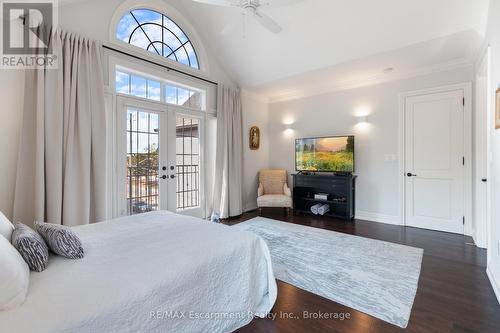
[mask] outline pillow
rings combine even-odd
[[[84,250],[81,242],[77,235],[70,228],[66,226],[40,222],[35,222],[35,228],[46,241],[51,251],[61,256],[71,259],[79,259],[84,257]]]
[[[11,236],[14,229],[14,226],[2,212],[0,212],[0,234],[4,237],[10,242],[11,240]]]
[[[25,301],[28,290],[29,280],[29,270],[28,266],[16,249],[3,237],[0,236],[0,301],[0,310],[7,310],[21,305]]]
[[[48,262],[49,254],[47,245],[41,236],[35,231],[29,227],[21,223],[16,223],[15,228],[12,234],[12,245],[16,248],[28,265],[30,270],[38,272],[45,270]]]

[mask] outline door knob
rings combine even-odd
[[[480,181],[484,182],[487,182],[487,178],[484,178]]]
[[[174,166],[170,166],[170,170],[174,170],[176,168]]]
[[[407,172],[407,176],[410,177],[416,177],[417,175],[416,174],[408,173]]]
[[[165,175],[161,176],[161,179],[165,179],[164,180],[168,178],[166,177],[168,176]]]

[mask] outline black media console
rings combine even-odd
[[[354,219],[355,205],[355,183],[356,177],[352,174],[325,174],[299,173],[293,175],[293,202],[295,212],[304,213],[311,213],[311,207],[319,203],[328,204],[330,208],[329,212],[324,215],[328,216],[348,220]],[[326,194],[328,199],[315,199],[315,194]]]

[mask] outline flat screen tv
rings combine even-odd
[[[296,153],[296,170],[300,172],[329,172],[350,173],[354,172],[354,136],[337,136],[331,137],[306,138],[296,139],[295,147]]]

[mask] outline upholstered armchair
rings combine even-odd
[[[287,170],[276,169],[278,170],[261,170],[259,173],[259,182],[257,203],[260,213],[263,207],[274,207],[285,208],[289,214],[289,212],[293,206],[291,192],[287,182]]]

